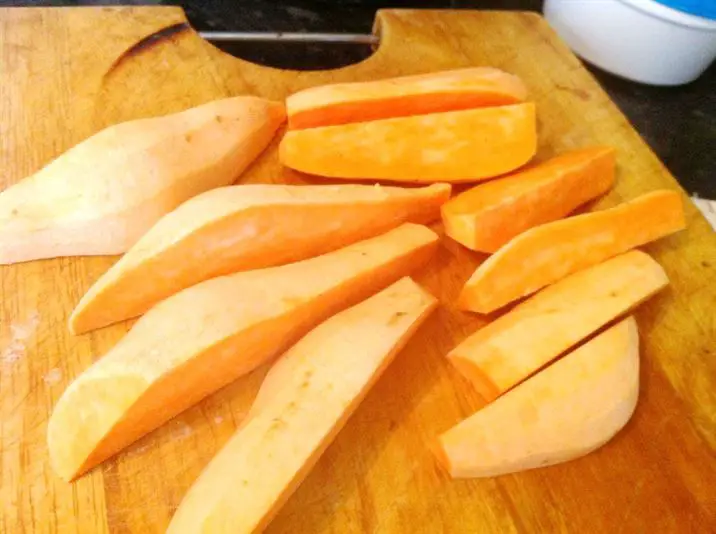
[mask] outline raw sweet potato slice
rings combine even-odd
[[[518,77],[495,68],[485,67],[470,68],[372,81],[326,85],[306,89],[293,94],[286,99],[289,129],[299,129],[335,125],[404,116],[513,104],[524,101],[527,95],[526,87]]]
[[[609,147],[593,147],[566,153],[539,164],[534,165],[502,178],[478,185],[453,198],[441,208],[446,235],[470,249],[492,253],[516,236],[532,227],[562,218],[582,204],[603,194],[611,188],[614,182],[615,150]]]
[[[469,417],[439,437],[436,454],[454,478],[489,477],[565,462],[585,455],[607,443],[629,420],[636,406],[639,392],[639,367],[638,332],[635,320],[629,317],[594,338]]]
[[[680,194],[674,191],[661,190],[652,192],[610,209],[576,216],[535,227],[517,236],[479,266],[464,287],[459,298],[459,306],[463,309],[483,313],[489,313],[513,301],[530,294],[570,274],[603,261],[614,256],[685,228],[683,205]]]
[[[448,357],[461,373],[469,379],[484,399],[491,401],[525,379],[540,368],[611,321],[632,309],[667,285],[668,278],[659,264],[642,251],[634,250],[572,275],[541,291],[506,314],[474,333],[449,353]]]
[[[263,395],[260,409],[252,411],[248,419],[204,470],[185,496],[172,520],[167,532],[171,534],[207,532],[214,534],[248,534],[262,531],[303,480],[394,357],[435,307],[437,301],[407,277],[359,304],[334,316],[314,329],[283,355],[269,372],[261,389]]]
[[[60,398],[49,421],[48,441],[51,463],[61,478],[71,479],[104,460],[205,397],[273,357],[322,320],[396,281],[428,260],[437,245],[437,234],[423,226],[407,223],[384,234],[318,257],[287,265],[211,279],[179,292],[148,311],[119,343],[75,380]]]
[[[142,314],[158,302],[183,289],[210,278],[235,272],[275,266],[312,257],[382,233],[404,222],[427,223],[439,216],[439,208],[450,196],[450,185],[436,184],[425,188],[406,188],[359,185],[309,186],[259,185],[231,186],[210,191],[191,199],[163,218],[107,272],[94,284],[80,302],[70,318],[70,329],[76,334]]]
[[[161,217],[189,198],[207,190],[232,183],[268,144],[285,117],[284,105],[259,98],[244,96],[215,101],[176,114],[121,123],[103,130],[72,148],[42,169],[0,193],[0,265],[63,256],[120,254],[126,251]]]
[[[279,152],[282,163],[299,171],[334,178],[367,179],[380,179],[408,182],[474,182],[509,172],[531,160],[536,150],[536,131],[535,108],[533,102],[514,105],[419,115],[324,127],[288,131],[281,142]]]

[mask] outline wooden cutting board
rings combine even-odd
[[[672,281],[670,288],[640,308],[637,314],[642,340],[642,397],[632,421],[612,442],[593,454],[568,464],[493,479],[453,481],[435,464],[428,447],[434,437],[480,407],[469,386],[445,363],[444,354],[485,320],[455,311],[453,301],[461,285],[484,256],[468,252],[446,239],[431,267],[416,277],[442,300],[442,305],[393,364],[271,526],[271,533],[479,533],[540,532],[659,533],[716,531],[716,236],[691,203],[687,202],[688,230],[646,248],[665,268]],[[119,121],[177,111],[216,98],[248,93],[279,99],[298,89],[329,82],[371,79],[473,65],[492,65],[520,75],[526,82],[539,109],[540,158],[583,145],[608,144],[618,148],[618,186],[596,206],[607,207],[653,189],[679,187],[582,65],[537,14],[464,11],[381,11],[376,20],[382,43],[372,58],[347,68],[323,72],[290,72],[258,66],[227,56],[197,36],[179,8],[140,8],[0,9],[0,187],[9,186],[99,129]],[[51,409],[69,382],[122,337],[129,322],[76,338],[68,333],[65,322],[79,298],[116,258],[67,258],[0,267],[0,508],[2,533],[162,533],[184,492],[244,417],[265,369],[231,385],[156,431],[71,485],[58,480],[49,467],[44,433]],[[244,181],[301,183],[304,179],[279,167],[274,144],[254,165]]]

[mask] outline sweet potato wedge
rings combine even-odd
[[[251,411],[248,419],[203,471],[183,499],[167,531],[171,534],[210,532],[214,534],[248,534],[262,531],[303,480],[394,357],[435,307],[437,301],[407,277],[359,304],[327,320],[304,337],[275,363],[261,388],[261,407]]]
[[[524,101],[527,96],[526,88],[518,77],[495,68],[485,67],[476,67],[373,81],[324,85],[300,91],[289,96],[286,100],[289,130],[335,125],[404,116],[513,104]]]
[[[161,302],[146,313],[117,345],[82,374],[68,387],[56,405],[48,425],[48,444],[52,466],[63,479],[73,479],[210,394],[273,357],[322,320],[396,281],[428,260],[438,244],[436,234],[424,226],[407,223],[384,234],[318,257],[282,266],[214,278],[186,289]]]
[[[450,196],[450,185],[436,184],[428,187],[414,189],[360,185],[310,186],[258,185],[232,186],[209,191],[190,200],[160,220],[154,227],[90,288],[73,313],[69,321],[71,332],[80,333],[142,314],[158,302],[183,289],[210,278],[235,272],[275,266],[316,256],[366,238],[380,234],[404,222],[427,223],[439,216],[439,208]]]
[[[599,263],[609,258],[685,228],[685,218],[680,194],[675,191],[660,190],[645,194],[633,200],[610,209],[576,216],[535,227],[517,236],[479,266],[463,288],[458,301],[461,309],[483,313],[489,313],[513,301],[530,294],[570,274]]]
[[[299,130],[288,131],[281,142],[279,152],[282,163],[299,171],[334,178],[359,179],[381,179],[405,182],[429,183],[434,182],[474,182],[509,172],[523,165],[532,158],[536,150],[536,130],[535,107],[532,102],[514,105],[437,113]]]
[[[254,97],[244,96],[215,101],[176,114],[121,123],[103,130],[72,148],[42,169],[0,193],[0,265],[61,256],[121,254],[125,252],[161,217],[189,198],[207,190],[232,183],[268,144],[285,117],[283,104]]]
[[[659,264],[642,251],[634,250],[608,260],[603,263],[573,274],[538,293],[469,337],[449,353],[448,358],[464,376],[468,378],[485,400],[491,401],[525,379],[540,368],[611,321],[634,308],[667,285],[668,278]]]
[[[489,477],[556,464],[583,456],[605,444],[628,422],[636,406],[639,392],[639,365],[638,332],[635,320],[629,317],[592,339],[441,435],[436,450],[438,458],[454,478]]]
[[[560,219],[582,204],[607,192],[613,186],[615,160],[613,147],[593,147],[566,153],[539,164],[534,165],[502,178],[478,185],[453,198],[441,208],[446,235],[472,250],[493,253],[510,240],[524,231],[541,224]]]

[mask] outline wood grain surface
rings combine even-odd
[[[442,305],[393,364],[271,526],[270,533],[536,533],[716,532],[716,235],[692,203],[687,201],[688,230],[644,249],[662,263],[671,279],[671,287],[639,310],[637,316],[642,342],[641,398],[633,419],[614,440],[592,455],[567,464],[493,479],[452,481],[435,463],[429,450],[431,439],[480,407],[476,395],[445,361],[444,354],[487,319],[455,311],[453,302],[461,285],[484,258],[445,239],[434,262],[416,278],[441,299]],[[539,108],[540,159],[572,148],[600,143],[614,145],[618,151],[618,186],[596,205],[601,209],[656,188],[679,188],[673,179],[582,65],[536,14],[510,12],[382,11],[376,21],[382,44],[370,59],[347,68],[321,72],[290,72],[258,66],[227,56],[196,36],[179,8],[118,8],[0,9],[0,188],[8,187],[97,130],[119,121],[168,113],[228,95],[252,94],[279,99],[296,90],[322,83],[371,79],[473,65],[492,65],[522,76]],[[66,319],[86,289],[116,258],[67,258],[0,267],[0,528],[2,533],[162,533],[186,489],[243,418],[265,370],[261,369],[200,403],[73,484],[62,483],[49,468],[45,438],[48,415],[68,383],[122,337],[130,322],[78,337],[68,334]],[[274,144],[253,166],[243,182],[305,182],[304,178],[279,167]]]

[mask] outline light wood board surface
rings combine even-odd
[[[688,230],[645,248],[666,268],[672,286],[636,313],[642,340],[641,398],[633,419],[614,440],[592,455],[567,464],[494,479],[453,481],[436,466],[428,447],[435,436],[479,408],[476,396],[444,359],[444,354],[485,320],[453,309],[460,286],[484,257],[445,240],[434,262],[416,278],[441,299],[442,305],[392,365],[270,527],[269,533],[477,533],[544,532],[655,533],[716,532],[716,235],[692,203],[687,202]],[[610,144],[618,149],[618,184],[596,207],[606,207],[656,188],[679,187],[599,86],[538,15],[525,13],[425,11],[383,11],[376,20],[382,43],[372,58],[348,68],[323,72],[295,72],[270,69],[227,56],[199,38],[178,8],[131,8],[0,9],[0,188],[14,183],[99,129],[118,121],[173,112],[217,98],[247,93],[279,99],[298,89],[329,82],[370,79],[475,65],[492,65],[522,76],[539,108],[540,159],[581,145]],[[86,290],[116,258],[67,258],[0,267],[0,532],[5,533],[162,533],[184,492],[243,418],[265,370],[260,370],[202,402],[71,485],[60,481],[49,468],[45,438],[48,415],[67,384],[122,337],[130,322],[78,337],[68,334],[66,318]],[[303,178],[280,168],[274,146],[253,165],[244,182],[303,182]]]

